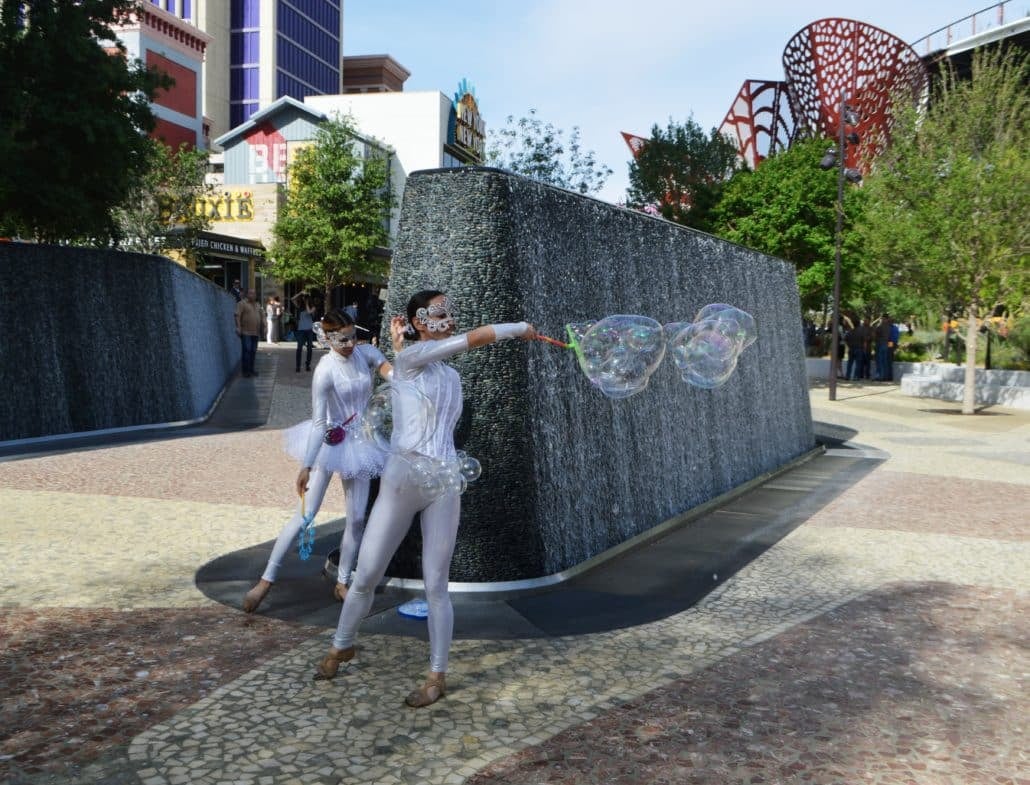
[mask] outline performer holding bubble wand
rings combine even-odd
[[[420,512],[423,539],[422,570],[429,612],[428,627],[430,645],[429,674],[423,685],[408,695],[405,701],[409,707],[422,707],[438,701],[445,693],[449,650],[453,632],[453,609],[448,593],[448,575],[459,523],[461,484],[445,483],[428,492],[435,479],[416,467],[427,464],[445,467],[459,459],[452,435],[462,409],[462,389],[459,374],[443,362],[454,355],[499,341],[514,338],[533,339],[536,335],[533,326],[525,322],[483,326],[455,336],[455,307],[442,291],[428,290],[414,294],[407,305],[408,329],[404,336],[413,341],[395,356],[394,383],[410,383],[431,402],[434,421],[427,430],[432,434],[415,455],[391,453],[381,476],[380,490],[368,521],[353,583],[345,601],[329,652],[319,663],[314,679],[334,679],[341,664],[355,657],[355,641],[359,624],[369,611],[375,589],[416,515]],[[415,418],[401,417],[394,421],[394,444],[414,441],[406,431],[424,424],[414,422]]]
[[[318,363],[312,378],[312,418],[286,431],[286,451],[302,463],[294,485],[300,500],[297,511],[284,525],[274,545],[262,577],[243,598],[242,609],[249,614],[257,609],[273,585],[282,562],[295,538],[302,534],[300,550],[309,554],[313,536],[312,525],[333,474],[339,475],[345,492],[346,524],[341,537],[340,558],[334,595],[339,601],[344,599],[362,539],[371,478],[379,476],[385,462],[385,453],[374,445],[354,438],[351,432],[370,395],[375,371],[388,380],[392,374],[392,366],[375,346],[356,343],[356,327],[351,317],[343,311],[333,309],[315,327],[319,342],[331,349]],[[403,319],[391,322],[391,333],[395,333],[394,346],[402,345]]]

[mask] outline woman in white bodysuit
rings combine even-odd
[[[430,667],[426,682],[406,697],[406,704],[414,708],[432,704],[446,693],[445,677],[453,628],[453,609],[448,593],[449,569],[459,523],[460,494],[453,490],[429,499],[412,474],[410,458],[390,454],[380,481],[380,490],[369,517],[354,580],[347,595],[329,653],[319,663],[314,679],[332,679],[342,663],[352,659],[358,626],[371,607],[374,591],[417,513],[421,513],[423,579],[429,611]],[[395,356],[394,381],[411,383],[433,403],[436,421],[430,441],[418,450],[429,458],[445,461],[457,459],[452,434],[463,408],[460,376],[443,361],[467,350],[510,338],[532,339],[536,334],[533,326],[525,322],[482,326],[462,335],[455,335],[454,306],[442,292],[430,290],[414,294],[407,306],[408,329],[403,336],[411,342]],[[405,428],[404,421],[394,427]]]
[[[288,430],[286,434],[286,451],[302,463],[296,482],[296,491],[304,500],[281,530],[260,580],[244,597],[242,609],[249,613],[257,609],[275,581],[281,563],[300,531],[305,511],[309,517],[317,513],[333,474],[339,475],[345,492],[346,525],[341,539],[339,564],[334,594],[339,601],[344,599],[363,535],[370,480],[381,473],[386,456],[380,449],[348,432],[357,425],[372,388],[376,370],[384,378],[390,378],[392,366],[378,349],[370,345],[356,343],[355,325],[347,314],[335,309],[322,319],[321,326],[331,350],[319,362],[312,377],[312,418]],[[399,319],[390,328],[395,331],[395,346],[400,345],[403,320]]]

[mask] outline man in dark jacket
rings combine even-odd
[[[861,378],[863,369],[868,362],[867,353],[867,348],[869,341],[869,331],[867,320],[860,320],[858,325],[848,332],[845,338],[845,342],[848,348],[848,354],[845,377],[850,380],[855,380]]]
[[[876,328],[876,375],[875,380],[882,381],[892,381],[892,357],[894,345],[894,334],[893,323],[889,315],[885,313]]]

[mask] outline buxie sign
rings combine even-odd
[[[219,193],[208,194],[197,198],[194,203],[194,214],[199,217],[203,216],[213,223],[222,222],[253,221],[255,217],[254,210],[253,194],[248,191],[227,191]],[[163,221],[168,224],[182,223],[182,216],[176,216],[177,220],[172,217],[172,206],[162,206],[161,216]]]

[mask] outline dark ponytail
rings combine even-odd
[[[345,328],[354,325],[354,322],[350,315],[339,309],[333,309],[323,316],[322,321],[322,326],[325,331],[333,331]]]

